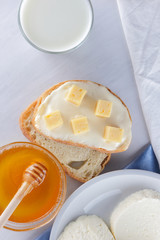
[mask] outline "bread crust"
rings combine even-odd
[[[31,135],[30,130],[30,129],[32,125],[32,121],[30,119],[29,122],[30,127],[29,128],[25,126],[25,121],[31,116],[34,111],[35,108],[37,104],[37,100],[36,100],[26,108],[24,112],[21,113],[19,120],[19,124],[22,132],[27,139],[32,142],[38,144],[34,137]],[[88,179],[87,178],[79,177],[75,174],[72,171],[70,167],[64,164],[59,160],[64,170],[68,175],[76,180],[81,182],[85,182],[98,175],[102,172],[106,164],[110,161],[111,156],[112,155],[108,153],[106,157],[103,160],[100,165],[100,170],[95,173],[97,174],[92,175],[92,177]],[[35,130],[36,132],[36,129]]]
[[[33,110],[34,112],[35,107],[37,103],[37,100],[35,101],[26,108],[21,114],[19,118],[19,125],[22,132],[25,137],[29,140],[34,143],[36,143],[36,142],[32,137],[30,134],[29,130],[24,126],[24,122],[25,120],[28,116],[29,115],[30,115]]]
[[[32,121],[32,123],[34,127],[39,133],[48,138],[56,141],[59,142],[70,145],[80,147],[86,148],[90,148],[103,153],[116,153],[125,151],[128,147],[130,143],[130,142],[127,141],[121,146],[117,149],[115,150],[108,150],[101,148],[91,147],[83,144],[72,142],[74,141],[66,141],[59,139],[55,139],[49,136],[47,136],[39,131],[39,129],[35,127],[35,119],[37,111],[40,105],[47,96],[62,85],[66,83],[67,82],[91,82],[93,81],[85,80],[69,80],[67,81],[61,82],[55,85],[47,90],[37,99],[37,103],[35,107],[33,116]],[[92,83],[94,83],[98,85],[98,86],[102,86],[106,88],[109,92],[119,99],[126,109],[127,109],[128,113],[131,122],[132,124],[132,121],[130,113],[127,107],[123,101],[122,102],[121,98],[114,93],[108,88],[98,83],[94,82]]]

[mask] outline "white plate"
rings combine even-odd
[[[51,233],[50,240],[56,240],[67,224],[81,215],[88,214],[95,214],[103,218],[109,226],[109,221],[111,213],[114,208],[119,202],[132,193],[136,191],[148,188],[160,191],[160,175],[155,173],[139,170],[120,170],[101,175],[88,182],[84,184],[71,195],[65,203],[59,213],[53,225]]]

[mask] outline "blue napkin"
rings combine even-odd
[[[148,145],[145,150],[134,160],[128,165],[124,168],[127,169],[138,169],[150,171],[158,173],[160,173],[159,165],[153,150],[151,145]],[[48,229],[41,235],[35,240],[49,240],[49,239],[51,228]]]
[[[127,169],[138,169],[150,171],[157,173],[160,173],[159,165],[155,155],[153,149],[151,145],[150,145],[148,146],[147,146],[145,150],[134,160],[128,165],[124,168]]]

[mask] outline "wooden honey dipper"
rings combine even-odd
[[[42,163],[36,162],[32,164],[24,171],[23,177],[23,181],[21,186],[8,205],[1,215],[0,218],[0,229],[5,225],[9,218],[22,200],[26,195],[32,191],[32,189],[40,185],[43,181],[45,177],[47,172],[47,169]]]

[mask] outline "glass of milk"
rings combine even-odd
[[[86,38],[91,29],[93,22],[93,11],[92,6],[90,0],[22,0],[19,11],[19,23],[21,31],[26,40],[33,46],[38,49],[46,52],[55,53],[60,53],[69,51],[74,49],[78,47]]]

